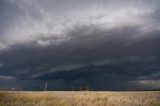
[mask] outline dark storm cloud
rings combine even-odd
[[[129,90],[140,89],[156,89],[160,87],[159,83],[160,77],[159,73],[160,67],[159,68],[160,51],[159,47],[160,35],[159,22],[160,16],[158,10],[160,9],[157,4],[158,0],[146,1],[142,0],[138,1],[132,1],[126,0],[123,2],[111,0],[112,1],[84,1],[68,0],[70,1],[58,0],[44,2],[40,0],[30,1],[20,0],[10,1],[7,0],[0,4],[2,16],[0,16],[0,39],[0,75],[7,77],[0,77],[4,79],[13,77],[17,80],[23,80],[21,83],[24,89],[28,89],[33,87],[37,89],[42,87],[46,80],[50,80],[51,87],[56,88],[56,84],[60,89],[69,89],[73,86],[84,86],[88,85],[98,90],[112,89],[113,90],[124,90],[131,89]],[[34,7],[32,3],[37,3]],[[69,6],[73,2],[73,7]],[[110,6],[115,6],[112,10]],[[90,4],[87,8],[86,3]],[[5,6],[9,6],[8,10]],[[120,6],[115,5],[118,3]],[[99,11],[95,10],[99,9]],[[3,22],[7,21],[7,23]],[[38,85],[36,81],[38,81]]]
[[[0,75],[0,90],[7,89],[8,90],[12,90],[13,88],[18,90],[18,89],[22,88],[20,86],[21,82],[13,76],[6,76]]]
[[[159,71],[159,55],[160,51],[158,47],[160,38],[157,34],[160,32],[151,33],[153,36],[148,36],[151,34],[145,35],[146,37],[140,40],[136,38],[134,40],[134,35],[140,34],[139,28],[135,27],[127,27],[104,31],[98,28],[90,26],[78,26],[78,28],[72,29],[68,34],[69,40],[65,41],[61,44],[56,45],[51,43],[48,46],[44,47],[35,42],[28,44],[13,45],[8,49],[1,52],[0,61],[3,65],[1,68],[1,74],[7,74],[15,76],[20,79],[27,79],[50,80],[54,80],[63,79],[65,82],[70,84],[75,83],[78,81],[83,83],[83,79],[96,88],[95,83],[103,81],[108,80],[107,83],[111,83],[113,84],[108,84],[103,88],[102,85],[97,86],[97,88],[105,89],[110,85],[115,86],[119,86],[115,82],[120,80],[126,85],[128,81],[132,81],[141,76],[151,76],[151,74],[157,74]],[[151,80],[152,79],[156,80],[159,79],[159,76],[152,76]],[[88,33],[83,33],[86,31],[91,31]],[[49,38],[49,40],[54,40],[54,38]],[[93,84],[90,82],[93,80]]]

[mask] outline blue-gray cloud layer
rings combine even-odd
[[[133,0],[135,1],[127,0],[122,1],[108,0],[84,0],[80,1],[76,0],[70,0],[66,1],[62,0],[49,0],[45,1],[41,0],[5,0],[0,2],[0,74],[0,78],[9,82],[9,80],[13,81],[13,77],[16,83],[24,89],[37,88],[41,86],[40,82],[44,83],[47,79],[51,85],[50,88],[65,89],[70,89],[72,85],[79,87],[88,85],[96,89],[102,90],[107,89],[117,90],[138,89],[156,89],[160,88],[160,69],[159,65],[160,54],[159,44],[160,38],[160,18],[158,0]],[[0,86],[7,86],[2,83]]]

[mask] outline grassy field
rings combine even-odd
[[[160,93],[159,91],[155,91],[137,92],[94,92],[90,91],[78,92],[74,91],[70,92],[57,91],[53,92],[18,92],[14,91],[16,92],[0,92],[0,106],[160,106]]]

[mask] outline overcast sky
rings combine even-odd
[[[160,0],[0,0],[0,89],[9,89],[14,88],[24,90],[34,90],[43,89],[45,83],[47,80],[49,89],[58,89],[69,90],[73,87],[77,88],[88,85],[90,87],[96,90],[130,90],[153,89],[160,89],[160,9]]]

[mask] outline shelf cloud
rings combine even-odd
[[[0,3],[0,78],[7,81],[14,78],[15,82],[15,85],[18,84],[19,89],[27,90],[33,88],[33,90],[42,87],[44,82],[47,81],[50,83],[50,89],[61,89],[68,90],[73,86],[77,87],[89,85],[91,87],[96,90],[130,90],[153,89],[159,89],[160,71],[159,63],[160,55],[159,43],[160,39],[160,16],[159,12],[160,8],[158,0],[113,0],[66,0],[2,0]],[[7,85],[0,84],[0,88],[5,88]]]

